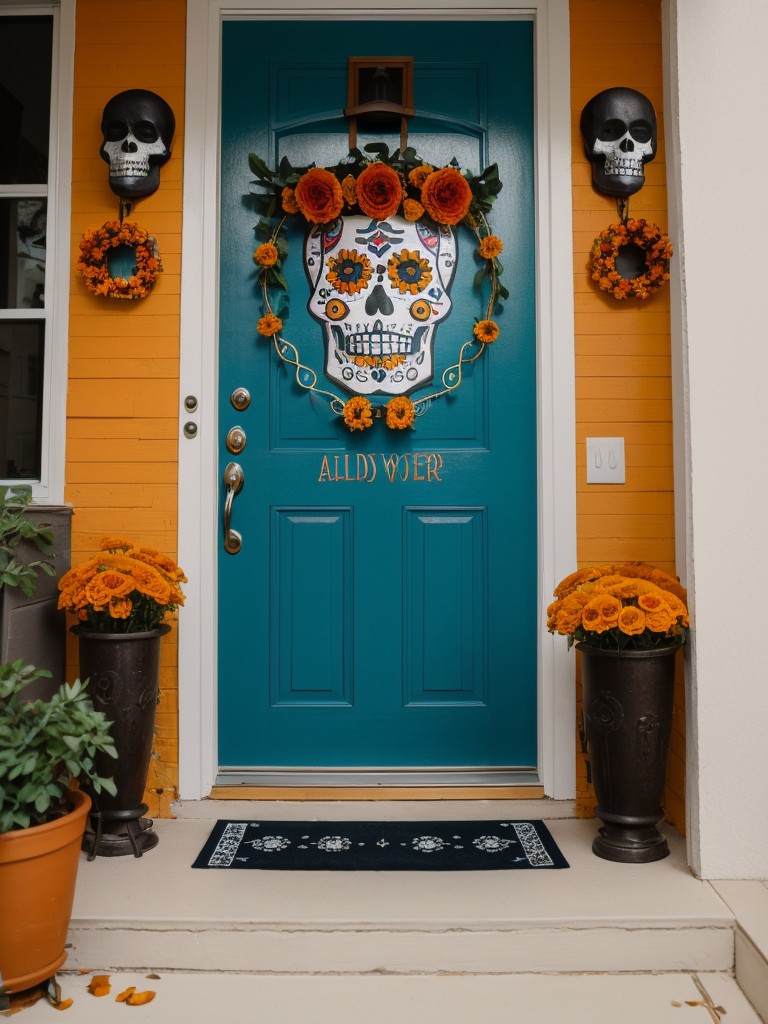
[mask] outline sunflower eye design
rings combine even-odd
[[[432,308],[429,302],[426,299],[420,298],[413,302],[410,308],[411,315],[415,320],[422,321],[428,320],[432,312]]]
[[[346,317],[349,312],[349,308],[345,302],[337,298],[331,298],[327,303],[325,307],[325,312],[330,320],[340,320]]]
[[[387,271],[392,288],[397,288],[402,293],[410,292],[415,295],[422,291],[433,278],[428,261],[420,258],[418,252],[403,249],[399,254],[394,254],[390,259],[387,265]]]
[[[332,257],[327,261],[329,270],[326,275],[326,279],[336,291],[349,295],[353,295],[363,290],[366,286],[372,274],[371,264],[367,256],[354,250],[341,249],[336,257]]]

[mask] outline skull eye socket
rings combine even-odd
[[[325,309],[325,313],[330,320],[340,320],[346,317],[349,312],[349,307],[341,299],[335,298],[331,298],[326,304]]]
[[[133,129],[133,134],[138,141],[145,143],[153,143],[158,140],[159,134],[153,123],[145,120],[134,122]]]
[[[597,136],[600,141],[611,142],[618,140],[627,132],[628,128],[627,124],[621,120],[617,119],[611,119],[600,125]]]
[[[632,138],[639,143],[646,143],[650,141],[652,137],[652,127],[650,123],[644,120],[633,121],[629,128]]]
[[[115,120],[107,122],[104,126],[103,131],[104,137],[106,141],[120,141],[128,135],[129,131],[128,124],[124,121]]]
[[[420,298],[413,302],[410,308],[411,315],[415,320],[422,321],[426,321],[430,317],[432,310],[430,303],[426,299]]]
[[[341,249],[336,257],[332,257],[328,261],[329,271],[326,275],[326,279],[336,291],[350,295],[356,294],[365,288],[372,274],[371,262],[365,254],[358,253],[356,249],[349,250]]]
[[[432,274],[428,261],[420,258],[418,252],[403,249],[399,254],[394,254],[390,259],[387,265],[387,272],[392,288],[397,288],[402,293],[410,292],[415,295],[422,291],[432,279]]]

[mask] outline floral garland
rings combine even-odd
[[[79,244],[81,255],[76,265],[88,288],[97,295],[118,299],[134,299],[145,298],[154,286],[157,273],[162,270],[156,239],[138,224],[121,221],[108,221],[96,230],[87,230]],[[108,264],[109,253],[120,247],[127,247],[133,250],[136,263],[133,274],[128,278],[111,276]]]
[[[454,164],[437,169],[423,161],[412,147],[390,153],[385,143],[373,143],[364,147],[367,154],[352,148],[347,159],[332,167],[293,168],[285,157],[275,172],[259,157],[251,153],[248,162],[261,191],[253,195],[257,209],[262,215],[255,232],[265,239],[253,253],[264,298],[264,314],[256,324],[259,335],[272,339],[278,357],[295,368],[296,381],[304,388],[324,396],[351,431],[362,431],[372,426],[374,419],[383,418],[389,429],[400,430],[412,427],[416,416],[427,410],[432,400],[455,390],[463,380],[462,367],[476,360],[499,335],[499,327],[492,317],[497,301],[510,296],[500,282],[502,241],[492,233],[486,216],[502,186],[495,163],[475,177],[463,172]],[[283,229],[289,217],[300,216],[310,225],[330,224],[343,214],[361,214],[379,221],[399,214],[411,223],[427,217],[437,224],[453,226],[463,223],[475,233],[478,243],[476,251],[483,263],[473,281],[477,288],[487,279],[491,284],[485,317],[475,321],[472,339],[462,344],[455,364],[443,371],[441,390],[413,401],[406,396],[395,396],[383,407],[375,407],[364,395],[345,399],[319,387],[316,371],[302,362],[295,345],[281,337],[284,322],[271,306],[270,287],[288,292],[282,266],[288,254],[288,244]],[[343,249],[329,271],[329,280],[335,275],[337,290],[351,295],[365,287],[371,269]],[[394,287],[416,294],[422,269],[414,259],[412,268],[398,264],[398,278],[389,270]]]
[[[669,238],[657,226],[642,219],[629,218],[603,230],[593,244],[590,260],[591,278],[598,283],[599,288],[610,293],[618,300],[629,298],[647,299],[670,279],[669,264],[673,251]],[[635,278],[623,278],[616,268],[616,259],[623,247],[629,245],[635,245],[645,252],[646,271]]]

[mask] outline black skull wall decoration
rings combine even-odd
[[[600,92],[589,101],[582,111],[580,125],[586,155],[592,163],[593,186],[599,192],[610,196],[627,197],[639,191],[645,183],[644,164],[654,159],[657,147],[657,125],[655,111],[647,97],[633,89],[624,87],[613,87]]]
[[[160,167],[169,159],[171,143],[175,129],[175,117],[169,104],[157,94],[144,89],[131,89],[117,94],[109,100],[103,111],[101,127],[103,138],[100,155],[110,165],[109,180],[112,191],[121,198],[135,199],[152,195],[159,186]]]

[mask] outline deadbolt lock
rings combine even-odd
[[[239,426],[234,426],[228,432],[226,436],[226,445],[229,451],[234,454],[239,454],[245,447],[247,438],[243,429]]]
[[[230,397],[230,401],[233,407],[239,411],[245,410],[249,406],[251,398],[250,394],[246,388],[242,387],[237,387],[232,393]]]

